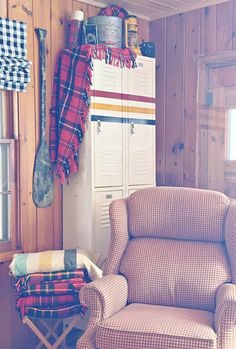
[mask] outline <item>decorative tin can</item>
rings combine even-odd
[[[104,44],[111,47],[117,48],[121,48],[122,46],[122,19],[118,17],[108,16],[95,16],[88,18],[87,23],[88,24],[95,24],[97,28],[98,44]]]
[[[138,54],[140,53],[138,39],[138,25],[136,16],[128,16],[128,17],[124,19],[124,23],[125,41],[125,47],[128,48],[133,49]]]

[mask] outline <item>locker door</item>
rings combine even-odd
[[[93,63],[94,67],[93,68],[93,82],[92,89],[100,91],[115,92],[121,93],[122,91],[122,69],[118,68],[99,60],[94,60]]]
[[[155,126],[151,125],[135,124],[131,122],[127,124],[128,142],[128,185],[151,185],[155,183]]]
[[[100,187],[123,186],[123,123],[107,122],[99,120],[93,122],[94,132],[94,187]]]
[[[146,97],[155,97],[155,60],[149,58],[137,57],[137,67],[133,69],[128,69],[124,68],[125,76],[124,74],[124,79],[126,79],[126,82],[123,87],[124,93],[127,93],[131,95],[136,95]]]
[[[112,191],[95,192],[94,201],[94,241],[94,250],[98,253],[103,254],[101,255],[107,256],[110,240],[110,231],[109,210],[109,206],[112,201],[116,199],[119,199],[123,197],[123,190],[110,190]]]

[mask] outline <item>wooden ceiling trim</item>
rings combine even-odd
[[[113,2],[125,8],[129,13],[137,16],[140,18],[150,21],[170,16],[175,15],[179,13],[183,13],[194,10],[230,1],[231,0],[144,0],[136,0],[138,1],[130,0],[117,0]],[[103,7],[107,6],[110,2],[110,0],[97,1],[95,0],[73,0],[78,1],[99,7]]]

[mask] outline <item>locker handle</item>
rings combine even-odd
[[[97,122],[97,133],[98,135],[101,134],[102,130],[101,129],[101,122],[99,119]]]
[[[130,124],[130,134],[133,135],[135,134],[134,125],[134,124],[132,121]]]

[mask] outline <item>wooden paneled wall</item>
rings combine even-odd
[[[72,10],[83,10],[86,18],[97,14],[99,8],[72,0],[0,0],[0,16],[23,21],[27,23],[28,29],[28,58],[32,61],[31,80],[26,93],[20,93],[18,99],[18,110],[20,153],[20,226],[22,249],[26,252],[53,249],[60,249],[62,245],[62,197],[60,184],[56,180],[55,187],[54,205],[48,208],[36,208],[32,200],[32,181],[34,161],[39,139],[39,73],[38,58],[39,50],[34,28],[39,27],[47,29],[47,36],[46,40],[47,52],[47,132],[49,127],[49,112],[51,100],[53,72],[57,53],[60,48],[65,47],[68,30],[68,19]],[[8,269],[9,263],[0,263],[0,349],[30,349],[34,347],[35,338],[28,329],[21,324],[15,309],[15,298],[13,286],[14,281],[8,276]],[[149,23],[139,20],[140,40],[149,38]]]
[[[157,153],[157,184],[162,185],[195,187],[196,183],[196,144],[197,112],[196,108],[197,102],[197,61],[200,56],[214,56],[226,52],[233,52],[236,48],[235,34],[236,30],[236,1],[232,0],[222,4],[170,17],[152,22],[150,26],[150,40],[156,42],[156,55],[158,63],[157,74]]]

